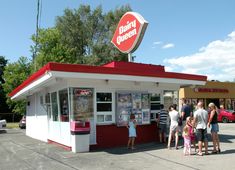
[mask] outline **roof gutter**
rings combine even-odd
[[[11,100],[16,100],[17,98],[18,97],[23,94],[28,93],[32,90],[40,86],[46,82],[51,78],[52,78],[52,76],[51,72],[45,72],[45,74],[33,82],[31,83],[27,86],[22,89],[11,97]]]

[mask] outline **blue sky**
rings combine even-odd
[[[129,4],[134,11],[140,13],[149,23],[148,27],[142,42],[139,47],[134,53],[136,57],[135,62],[165,65],[167,71],[207,75],[209,80],[216,79],[222,81],[233,81],[235,77],[235,0],[199,0],[195,1],[191,0],[126,0],[110,1],[112,0],[94,1],[88,0],[84,1],[78,0],[42,0],[42,12],[40,24],[41,28],[46,28],[54,26],[56,16],[61,16],[65,8],[73,9],[78,8],[80,4],[89,4],[93,8],[101,4],[105,12],[112,10],[125,4]],[[26,0],[22,1],[12,0],[0,0],[0,55],[4,56],[11,62],[17,61],[20,56],[25,56],[31,59],[30,45],[33,45],[30,38],[36,29],[36,20],[37,0]]]

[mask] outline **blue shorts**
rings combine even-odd
[[[217,132],[215,133],[219,132],[219,128],[218,123],[214,123],[216,124],[211,124],[211,133],[213,132]]]

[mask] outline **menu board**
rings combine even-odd
[[[73,91],[73,106],[74,114],[73,119],[76,120],[85,120],[89,118],[93,117],[93,89],[85,88],[74,88]]]
[[[150,123],[150,111],[149,96],[148,94],[144,94],[140,92],[133,93],[129,92],[118,92],[117,95],[117,125],[120,126],[124,126],[128,123],[129,119],[131,113],[135,114],[135,118],[137,122],[137,124],[146,124]]]

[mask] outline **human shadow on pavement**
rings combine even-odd
[[[91,151],[93,152],[97,152],[101,151],[106,152],[111,154],[115,154],[119,155],[126,154],[142,152],[149,151],[164,149],[167,149],[167,143],[163,143],[151,142],[152,143],[140,144],[135,145],[135,149],[129,149],[126,147],[120,147],[108,149],[96,150]],[[179,140],[179,147],[178,147],[179,149],[183,147],[183,141],[181,140]],[[172,149],[174,145],[173,141],[171,145],[172,147]]]
[[[233,140],[235,140],[235,135],[219,134],[219,136],[220,142],[227,143],[233,143],[232,139]]]
[[[125,154],[136,153],[145,151],[149,151],[163,149],[167,149],[167,143],[162,143],[150,142],[152,143],[140,144],[135,145],[135,149],[127,149],[127,147],[119,147],[107,149],[96,149],[90,152],[95,152],[104,151],[113,154],[119,154],[117,155]],[[223,143],[233,143],[232,139],[233,140],[235,139],[235,135],[219,134],[220,142]],[[209,135],[208,133],[209,146],[208,150],[211,151],[213,146],[211,142],[212,142],[210,133]],[[224,151],[223,151],[219,154],[230,154],[235,153],[235,150],[226,150]],[[179,141],[179,149],[183,148],[183,140],[182,137]],[[174,147],[174,142],[172,142],[171,145],[172,149],[176,149]]]

